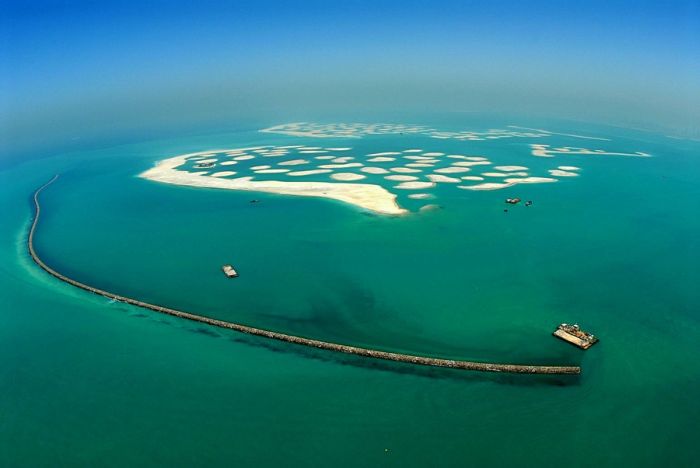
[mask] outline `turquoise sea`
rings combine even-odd
[[[485,130],[517,125],[610,139],[588,140],[557,134],[546,137],[467,141],[434,139],[424,135],[369,135],[356,139],[320,139],[260,133],[253,123],[224,132],[105,144],[96,149],[50,154],[0,168],[0,356],[0,466],[561,466],[694,466],[700,414],[700,364],[697,359],[700,311],[700,143],[634,130],[564,122],[453,115],[424,119],[413,116],[395,121],[450,130]],[[352,155],[409,149],[486,156],[496,165],[524,165],[541,174],[558,165],[581,167],[580,175],[548,184],[520,185],[497,191],[468,191],[440,183],[433,191],[438,210],[417,212],[427,202],[399,196],[399,203],[414,213],[403,217],[382,216],[333,200],[166,185],[135,177],[161,159],[216,148],[298,144],[352,147]],[[26,233],[32,218],[32,192],[58,172],[62,175],[44,194],[36,249],[53,268],[88,284],[145,301],[259,327],[320,339],[387,350],[478,361],[581,365],[580,377],[500,375],[420,368],[317,351],[200,325],[109,301],[59,282],[35,266],[26,252]],[[650,158],[582,155],[531,156],[532,143],[652,154]],[[579,322],[602,341],[585,352],[550,336],[559,322]],[[242,276],[232,282],[221,274],[222,263],[233,263]],[[516,196],[533,201],[532,207],[504,205],[504,198]]]

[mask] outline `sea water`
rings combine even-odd
[[[700,409],[697,354],[700,269],[700,219],[697,212],[700,143],[631,130],[548,122],[549,131],[603,137],[607,140],[585,140],[563,135],[478,141],[441,140],[424,135],[366,135],[358,139],[297,137],[246,130],[131,143],[28,161],[0,172],[2,196],[0,314],[0,453],[8,466],[154,464],[404,466],[492,464],[549,465],[562,458],[574,465],[691,465]],[[489,157],[494,165],[521,165],[540,176],[560,165],[581,167],[580,175],[545,184],[522,184],[496,191],[459,190],[452,184],[437,184],[431,200],[413,200],[397,189],[399,204],[412,212],[405,216],[384,216],[335,200],[167,185],[136,177],[159,160],[189,152],[260,145],[295,145],[353,147],[340,156],[410,149]],[[344,356],[245,336],[116,303],[58,282],[33,264],[26,251],[26,234],[31,218],[30,194],[57,172],[61,177],[42,194],[42,217],[35,244],[41,257],[55,269],[87,284],[141,300],[248,325],[313,338],[392,351],[489,362],[581,365],[581,377],[510,376],[427,369]],[[543,128],[539,122],[450,117],[405,121],[448,130],[484,131],[513,124]],[[550,336],[560,322],[577,322],[600,337],[600,343],[584,352]],[[532,156],[531,143],[651,154],[649,158],[582,155]],[[232,263],[242,276],[231,281],[220,272],[222,264]],[[518,196],[534,204],[505,205],[504,198]],[[390,184],[373,175],[362,182]],[[430,203],[440,208],[421,212],[420,206]]]

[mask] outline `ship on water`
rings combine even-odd
[[[570,325],[562,322],[553,333],[553,335],[578,347],[585,350],[591,347],[591,346],[599,341],[597,337],[592,334],[582,330],[578,324]]]

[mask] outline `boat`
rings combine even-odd
[[[222,270],[227,277],[230,278],[234,278],[239,276],[235,269],[234,269],[232,265],[228,264],[222,266]]]
[[[599,341],[597,337],[592,334],[582,330],[578,324],[570,325],[562,322],[553,333],[553,335],[561,339],[582,349],[586,350]]]
[[[522,199],[515,197],[517,198],[507,198],[505,201],[506,203],[511,204],[518,204],[521,200]]]

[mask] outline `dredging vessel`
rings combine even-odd
[[[570,325],[562,322],[553,333],[553,335],[578,347],[585,350],[589,348],[594,344],[598,342],[598,338],[591,334],[582,330],[578,324]]]

